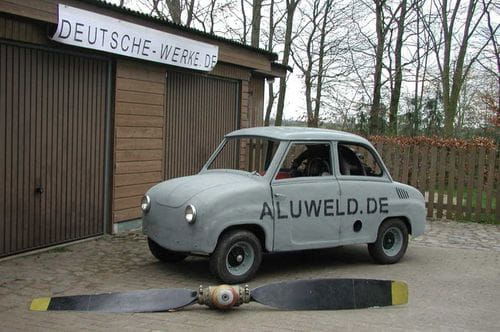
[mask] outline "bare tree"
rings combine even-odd
[[[235,15],[231,13],[235,10],[233,2],[228,0],[210,0],[206,3],[200,4],[200,2],[194,2],[193,17],[193,26],[194,26],[208,33],[215,34],[234,35],[236,36],[240,33],[236,33],[227,26],[227,18]]]
[[[402,59],[403,39],[403,35],[405,31],[405,22],[407,14],[407,0],[402,0],[399,7],[399,13],[397,21],[397,33],[396,42],[394,50],[394,59],[395,63],[393,84],[391,84],[391,95],[389,113],[389,132],[394,135],[397,134],[397,120],[400,96],[401,94],[401,88],[403,79],[402,68],[403,70]]]
[[[282,65],[288,66],[289,62],[292,41],[292,37],[294,16],[297,6],[300,0],[286,0],[286,27],[284,43],[284,49],[283,54]],[[286,90],[286,78],[280,78],[279,93],[278,101],[275,124],[277,126],[281,126],[282,122]]]
[[[373,91],[372,104],[370,109],[369,124],[369,129],[371,134],[376,134],[381,132],[381,120],[383,107],[382,102],[382,94],[381,90],[384,83],[382,79],[382,72],[385,60],[384,53],[387,43],[387,37],[388,33],[392,33],[392,26],[397,17],[398,13],[401,12],[399,17],[400,21],[406,17],[406,1],[400,2],[396,9],[392,11],[388,5],[386,0],[373,0],[375,7],[375,28],[376,34],[375,57],[375,68],[373,76]],[[396,83],[397,80],[402,80],[402,76],[398,76],[398,66],[401,71],[401,50],[403,43],[402,38],[405,26],[404,27],[404,20],[400,30],[398,26],[398,38],[401,37],[399,44],[397,40],[395,50],[396,71],[394,89],[398,84],[400,90],[400,83]],[[399,105],[399,92],[393,91],[394,95],[398,94],[397,99]],[[404,12],[401,10],[404,2]],[[388,79],[393,79],[392,76]],[[400,16],[404,13],[403,17]]]
[[[414,75],[413,97],[411,102],[413,109],[409,111],[408,120],[410,127],[409,133],[413,136],[417,134],[419,129],[421,115],[421,111],[423,106],[423,100],[424,90],[427,74],[427,70],[429,54],[431,47],[431,43],[428,35],[422,27],[421,16],[423,6],[426,2],[417,0],[415,4],[416,18],[414,26],[414,35],[416,40],[415,49],[413,56],[415,66]]]
[[[380,129],[380,117],[382,105],[381,104],[381,96],[383,57],[386,35],[388,30],[384,27],[384,8],[386,0],[374,0],[375,7],[376,25],[375,29],[376,31],[377,42],[375,50],[375,70],[373,76],[373,96],[369,119],[369,128],[371,134],[377,134]]]
[[[345,61],[339,61],[338,55],[348,49],[343,46],[345,39],[349,38],[348,31],[337,31],[344,22],[345,8],[340,8],[340,1],[330,0],[313,0],[306,3],[306,8],[301,8],[300,12],[303,19],[303,24],[299,29],[299,36],[295,39],[292,55],[294,62],[301,72],[304,81],[306,102],[307,124],[311,127],[319,127],[320,111],[323,104],[323,96],[328,89],[328,95],[332,95],[332,85],[336,77],[345,75],[344,71],[332,67],[336,62],[341,63]]]
[[[491,41],[492,51],[494,60],[496,63],[496,72],[484,65],[480,62],[483,67],[497,78],[497,98],[496,107],[492,107],[490,102],[490,108],[495,109],[498,114],[500,111],[500,54],[500,50],[498,46],[497,38],[497,34],[500,24],[498,24],[494,27],[492,22],[490,10],[488,10],[485,0],[483,0],[483,8],[486,8],[487,26],[487,37],[486,39]],[[499,9],[500,5],[496,4],[497,9]]]
[[[269,25],[267,50],[271,52],[273,51],[273,44],[275,31],[274,12],[274,0],[270,0],[269,15]],[[268,80],[268,103],[266,109],[264,123],[265,126],[269,126],[270,122],[270,117],[275,99],[276,97],[274,93],[274,80]]]
[[[484,2],[482,10],[478,8],[479,0],[469,0],[466,9],[465,20],[461,26],[458,20],[458,15],[461,8],[461,1],[457,0],[454,4],[445,0],[433,0],[433,7],[436,12],[436,19],[440,32],[436,32],[433,28],[433,18],[430,14],[424,21],[425,27],[431,38],[441,79],[443,104],[445,118],[444,121],[444,134],[447,136],[452,136],[454,131],[454,124],[457,113],[457,107],[462,86],[465,79],[472,66],[476,61],[478,56],[487,44],[478,47],[473,55],[469,55],[468,60],[466,58],[470,42],[490,5],[492,0]]]

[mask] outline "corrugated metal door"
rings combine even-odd
[[[197,173],[220,142],[226,133],[238,128],[239,102],[239,85],[238,81],[172,71],[167,73],[166,92],[166,142],[165,175],[167,179]]]
[[[50,245],[97,235],[103,233],[104,185],[104,138],[108,63],[102,60],[53,52],[23,46],[0,43],[0,257]]]

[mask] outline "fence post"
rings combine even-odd
[[[472,204],[473,200],[474,182],[475,184],[474,178],[476,166],[477,156],[476,150],[473,148],[468,148],[467,151],[468,156],[467,157],[467,166],[466,173],[468,176],[467,194],[466,199],[467,199],[466,204],[466,220],[472,220],[473,212],[473,208]]]
[[[457,150],[455,147],[450,148],[449,159],[447,165],[448,175],[447,192],[447,196],[446,219],[453,219],[454,213],[456,210],[456,206],[454,201],[455,195],[455,175],[456,165],[455,158]]]
[[[491,149],[487,155],[487,180],[485,188],[486,200],[485,214],[488,215],[497,212],[493,210],[494,194],[495,171],[496,153],[496,149]],[[500,216],[496,215],[496,217],[498,220]],[[497,191],[499,184],[497,181]],[[498,199],[496,203],[498,206]]]
[[[481,220],[482,214],[483,209],[482,208],[483,195],[484,175],[484,167],[485,151],[483,147],[480,147],[478,155],[478,165],[476,175],[476,184],[475,188],[476,192],[475,213],[474,220],[479,221]]]
[[[459,149],[459,163],[457,171],[457,207],[455,216],[459,219],[463,219],[464,213],[463,198],[463,194],[465,191],[466,185],[465,181],[466,151],[465,149]]]
[[[431,148],[431,158],[430,167],[429,169],[430,173],[428,197],[428,207],[427,216],[430,217],[434,217],[434,197],[436,182],[436,175],[437,149],[434,145]]]
[[[447,152],[448,152],[446,147],[442,147],[438,149],[439,161],[436,166],[437,168],[436,172],[438,177],[438,181],[436,181],[438,198],[437,203],[437,218],[440,219],[443,217],[444,200],[445,186],[446,169],[448,158]]]

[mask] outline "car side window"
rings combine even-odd
[[[344,143],[338,143],[339,168],[341,175],[362,176],[382,176],[383,174],[382,168],[371,150],[361,145]]]
[[[309,177],[326,176],[332,175],[332,168],[330,144],[326,143],[313,143],[309,144],[301,143],[293,143],[290,148],[274,180],[288,179],[287,178]]]

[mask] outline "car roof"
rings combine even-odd
[[[346,141],[371,145],[368,140],[360,136],[350,133],[341,131],[306,127],[287,127],[279,126],[281,127],[270,126],[268,127],[255,127],[242,129],[231,132],[226,135],[226,137],[256,136],[279,140],[323,140]]]

